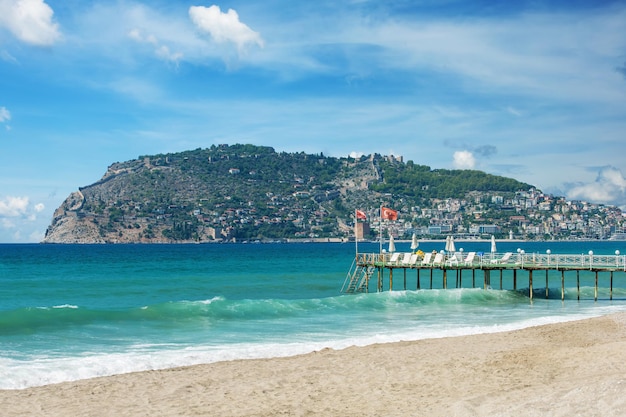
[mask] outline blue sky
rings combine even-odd
[[[138,156],[208,147],[220,143],[248,143],[271,146],[280,151],[302,151],[336,156],[377,153],[398,155],[433,168],[473,168],[534,184],[542,190],[575,199],[626,206],[626,3],[589,1],[372,1],[228,1],[220,2],[96,0],[0,0],[0,242],[39,242],[55,210],[70,193],[101,178],[111,163],[134,159]]]

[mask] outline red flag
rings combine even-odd
[[[356,212],[356,217],[357,219],[366,220],[367,218],[366,213],[362,211],[357,209]]]
[[[383,207],[381,207],[381,217],[382,219],[391,220],[397,220],[398,216],[398,212],[395,210],[389,208]]]

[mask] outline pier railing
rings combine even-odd
[[[458,252],[442,254],[438,258],[433,253],[429,260],[422,256],[418,257],[401,253],[358,253],[356,259],[356,263],[361,266],[384,267],[424,268],[505,269],[574,269],[626,271],[626,255],[566,254],[534,253],[472,253],[474,254]]]
[[[465,253],[461,251],[452,253],[439,252],[427,253],[358,253],[351,269],[346,278],[342,291],[347,293],[368,292],[370,279],[376,277],[377,291],[382,291],[384,270],[388,272],[390,291],[393,287],[393,278],[394,270],[403,270],[404,289],[407,289],[407,270],[416,270],[416,289],[420,290],[420,270],[430,270],[429,279],[431,290],[433,286],[433,270],[441,270],[442,289],[447,289],[450,271],[454,271],[456,282],[452,284],[453,288],[462,288],[462,280],[463,270],[472,270],[472,288],[475,288],[475,270],[483,270],[483,288],[491,288],[491,276],[493,271],[499,271],[501,290],[504,270],[512,271],[513,289],[517,288],[517,271],[527,271],[529,298],[533,299],[533,273],[545,271],[546,283],[545,292],[548,299],[550,271],[560,271],[561,279],[561,300],[565,298],[565,274],[569,271],[576,271],[576,286],[580,300],[580,272],[587,270],[595,274],[594,287],[594,300],[598,300],[599,274],[605,272],[610,273],[609,288],[610,299],[613,299],[613,276],[615,272],[626,272],[626,255],[620,255],[618,251],[613,255],[597,255],[592,252],[583,254],[526,253],[522,250],[516,252],[497,253],[469,252]]]

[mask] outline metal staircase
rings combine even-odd
[[[356,264],[356,259],[355,259],[345,279],[341,292],[348,294],[363,293],[368,291],[368,283],[376,268],[369,266],[361,266]]]

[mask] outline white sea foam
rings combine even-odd
[[[343,349],[352,346],[365,346],[373,344],[459,336],[510,331],[541,325],[583,319],[626,310],[626,306],[604,306],[585,313],[536,317],[505,324],[453,326],[431,324],[410,329],[355,335],[343,338],[313,341],[309,340],[286,343],[244,343],[221,345],[202,345],[181,347],[174,344],[137,344],[126,352],[96,353],[64,357],[35,357],[23,360],[0,358],[0,389],[20,389],[68,381],[135,372],[242,359],[254,359],[291,356],[308,353],[326,348]]]

